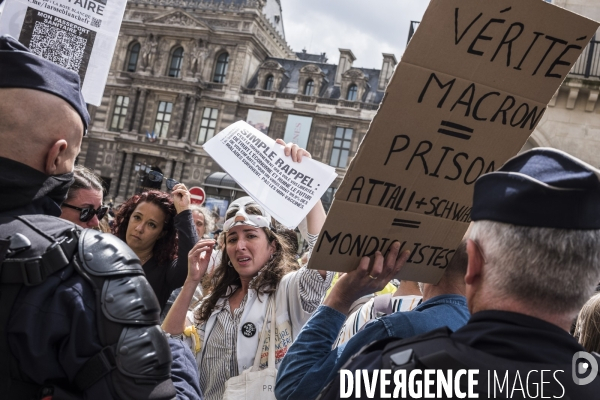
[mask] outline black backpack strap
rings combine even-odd
[[[62,238],[58,241],[54,241],[48,248],[45,253],[40,256],[29,258],[11,258],[5,259],[0,268],[0,284],[21,284],[27,286],[34,286],[43,283],[47,277],[62,269],[67,266],[70,262],[77,249],[77,230],[71,229],[65,232]]]
[[[10,240],[8,239],[0,239],[0,266],[6,257],[10,244]]]
[[[420,343],[427,340],[449,340],[451,332],[447,327],[443,327],[418,336],[415,338],[411,338],[403,340],[397,339],[388,343],[382,351],[382,360],[383,368],[393,369],[395,370],[400,368],[404,369],[421,368],[448,369],[457,369],[466,368],[464,364],[454,358],[447,352],[443,350],[418,358],[412,349],[405,348],[415,343]]]
[[[452,332],[447,327],[443,327],[413,338],[405,339],[392,337],[373,342],[365,346],[349,359],[340,369],[358,370],[359,369],[370,371],[377,369],[406,369],[423,368],[423,363],[415,357],[413,350],[406,347],[413,344],[425,342],[429,343],[435,340],[448,340]],[[339,376],[337,376],[322,390],[318,398],[320,400],[325,400],[338,398],[339,380]],[[425,362],[433,364],[438,362],[443,361],[443,365],[452,366],[458,365],[451,357],[441,354],[438,355],[432,354],[431,358],[425,357]]]
[[[42,256],[27,258],[5,258],[13,254],[18,253],[24,245],[22,240],[29,241],[26,237],[18,233],[0,242],[0,259],[0,310],[0,391],[11,398],[38,398],[43,390],[40,386],[24,379],[21,375],[16,361],[10,351],[7,334],[8,321],[15,301],[22,287],[39,285],[45,281],[48,276],[66,267],[77,250],[77,243],[78,233],[76,229],[70,229],[64,232],[58,241],[37,229],[25,219],[20,220],[49,240],[51,244]]]
[[[385,351],[382,355],[384,365],[389,366],[393,370],[402,369],[411,370],[416,368],[425,369],[457,370],[462,369],[469,369],[466,365],[452,356],[446,350],[441,350],[421,357],[417,357],[412,348],[390,353]]]
[[[7,398],[11,398],[10,393],[21,393],[33,397],[40,387],[36,386],[24,381],[12,378],[19,375],[16,361],[10,351],[7,333],[8,321],[12,310],[12,306],[22,286],[17,284],[11,285],[2,285],[0,291],[0,391],[8,396]]]
[[[74,379],[74,383],[78,388],[79,390],[83,391],[90,387],[99,380],[116,368],[116,360],[113,348],[111,346],[107,346],[94,356],[89,359],[78,372]]]

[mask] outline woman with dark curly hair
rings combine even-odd
[[[275,340],[275,368],[279,365],[284,355],[304,324],[319,305],[332,279],[332,272],[310,270],[305,267],[298,269],[295,256],[288,248],[289,242],[276,231],[269,214],[250,197],[243,197],[233,202],[228,208],[223,229],[224,241],[221,263],[208,278],[206,296],[193,312],[186,315],[194,291],[205,275],[210,257],[215,245],[215,240],[200,240],[189,253],[189,273],[183,288],[164,321],[163,328],[170,336],[183,338],[195,354],[199,369],[201,390],[207,400],[223,399],[226,381],[253,366],[259,346],[269,346],[267,338],[264,343],[258,343],[263,324],[271,322],[271,315],[267,306],[273,301],[277,334]],[[325,213],[320,200],[308,214],[303,225],[306,229],[300,228],[312,247],[325,220]],[[291,155],[293,161],[300,162],[302,156],[311,157],[309,153],[294,144],[288,144],[285,149],[286,155]],[[261,355],[259,363],[262,369],[267,365],[267,352]]]
[[[190,195],[184,184],[177,184],[173,189],[172,195],[156,190],[144,192],[129,199],[121,206],[115,218],[113,233],[129,245],[134,252],[139,257],[147,278],[157,297],[162,311],[171,293],[185,282],[187,271],[187,255],[197,241],[197,236],[190,209]]]

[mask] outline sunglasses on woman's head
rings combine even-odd
[[[80,212],[79,218],[81,222],[87,222],[91,220],[96,214],[99,221],[105,216],[108,211],[108,207],[104,206],[105,207],[101,206],[97,209],[95,209],[91,206],[84,208],[77,207],[66,203],[62,203],[63,207],[74,209]]]
[[[148,179],[153,182],[162,182],[164,178],[163,174],[157,171],[150,171],[148,174]],[[166,182],[166,186],[168,190],[173,190],[174,186],[178,184],[179,182],[174,179],[170,178],[166,178]]]

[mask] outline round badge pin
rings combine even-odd
[[[256,327],[253,323],[249,322],[246,322],[242,327],[242,333],[244,336],[249,338],[254,336],[256,332]]]

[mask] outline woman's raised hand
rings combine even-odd
[[[173,202],[176,209],[177,214],[185,210],[188,210],[191,202],[191,196],[188,190],[184,184],[180,183],[175,185],[172,192]]]
[[[294,143],[290,142],[286,144],[282,139],[276,139],[276,143],[284,146],[284,152],[286,156],[291,156],[292,160],[296,162],[300,163],[303,157],[312,158],[311,154],[307,151]]]
[[[207,270],[211,255],[216,243],[214,239],[202,239],[197,242],[188,254],[188,273],[187,280],[192,281],[197,283],[201,281]]]

